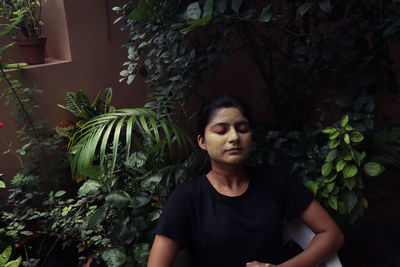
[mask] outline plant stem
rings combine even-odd
[[[57,238],[50,249],[49,250],[44,259],[42,263],[41,267],[43,267],[45,264],[49,255],[50,255],[56,244],[60,239],[60,237],[57,237]]]
[[[14,96],[21,108],[21,109],[25,115],[26,119],[30,125],[34,135],[38,143],[41,143],[38,132],[37,132],[35,127],[31,119],[29,114],[17,93],[14,87],[11,82],[7,77],[7,76],[4,71],[0,66],[0,70],[3,77],[10,87]]]

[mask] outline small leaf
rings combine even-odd
[[[344,127],[348,124],[349,120],[349,117],[346,113],[342,118],[340,122],[340,124],[343,128]]]
[[[66,192],[67,191],[59,190],[61,191],[57,191],[54,196],[56,197],[60,197],[64,195]]]
[[[0,254],[0,266],[4,266],[7,262],[11,255],[12,251],[12,248],[13,247],[9,246]]]
[[[345,160],[339,160],[336,165],[336,169],[338,173],[339,172],[343,170],[346,165],[347,164]]]
[[[354,176],[347,179],[344,179],[343,184],[344,182],[344,184],[349,190],[353,190],[356,185],[357,181],[357,178]]]
[[[343,201],[348,210],[349,214],[350,213],[352,209],[356,206],[358,200],[357,195],[352,191],[348,191],[350,192],[345,192],[343,196]]]
[[[324,13],[329,13],[331,9],[331,4],[330,0],[320,0],[319,3],[319,5],[322,11],[326,12]]]
[[[335,133],[334,131],[331,135],[330,133],[329,139],[332,140],[336,139],[339,135],[340,134],[337,130]]]
[[[337,130],[335,127],[333,127],[330,126],[325,128],[321,131],[324,133],[328,134],[332,134],[338,131]]]
[[[329,152],[325,159],[325,162],[329,162],[334,160],[337,156],[338,152],[337,150],[333,150]]]
[[[351,164],[346,166],[345,166],[342,172],[343,174],[343,178],[348,178],[352,177],[358,173],[358,169],[355,165]]]
[[[350,144],[350,136],[347,134],[346,133],[343,139],[345,142],[345,143]]]
[[[332,162],[328,162],[324,164],[321,169],[322,175],[326,177],[327,176],[328,176],[332,169]]]
[[[151,192],[154,192],[155,189],[161,181],[162,179],[162,175],[159,173],[154,173],[156,174],[151,174],[147,177],[141,182],[141,186],[147,190]]]
[[[0,190],[2,188],[6,188],[6,184],[2,181],[0,179]]]
[[[231,6],[232,10],[236,12],[237,13],[238,13],[241,6],[243,2],[243,0],[232,0]]]
[[[352,131],[350,134],[350,137],[351,141],[352,141],[356,143],[361,142],[364,138],[364,137],[360,132],[356,131]]]
[[[200,7],[199,2],[194,2],[189,5],[184,13],[184,17],[186,20],[193,19],[199,19],[201,15],[201,11]]]
[[[314,5],[313,2],[309,1],[308,1],[304,3],[300,6],[299,7],[296,12],[298,16],[299,15],[302,16],[306,13],[307,13],[310,8]]]
[[[33,232],[29,231],[21,231],[21,234],[28,236],[33,235]]]
[[[328,200],[328,203],[331,208],[335,210],[339,209],[338,208],[338,204],[337,197],[331,195]]]
[[[363,199],[362,197],[361,202],[364,208],[368,208],[368,202],[364,197]]]
[[[381,174],[382,174],[385,169],[384,166],[377,162],[369,162],[364,165],[364,170],[367,175],[372,176],[377,176]]]
[[[269,11],[272,5],[271,3],[269,4],[265,7],[262,10],[260,17],[259,16],[258,21],[263,22],[269,22],[272,17],[272,15]]]
[[[338,147],[340,144],[340,140],[336,139],[335,140],[331,140],[329,143],[329,148],[333,149],[334,148]]]

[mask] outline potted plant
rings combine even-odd
[[[19,48],[22,56],[28,64],[37,64],[44,63],[45,59],[45,48],[46,38],[42,34],[42,28],[43,22],[40,20],[41,16],[42,0],[0,0],[1,7],[0,14],[7,19],[14,25],[14,29],[11,33],[11,35],[16,41],[17,45]]]

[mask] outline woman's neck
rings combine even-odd
[[[223,165],[223,166],[216,164],[212,164],[212,169],[207,175],[207,177],[213,186],[217,189],[222,189],[224,188],[230,190],[237,190],[242,191],[243,187],[247,189],[248,181],[248,177],[244,169],[243,165]]]

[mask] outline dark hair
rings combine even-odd
[[[249,109],[245,102],[240,98],[236,96],[232,95],[228,95],[224,94],[225,95],[219,95],[212,98],[205,102],[201,108],[198,114],[198,121],[197,130],[199,135],[204,136],[205,127],[210,121],[219,108],[227,108],[234,107],[238,108],[241,112],[249,121],[251,126],[252,121]]]

